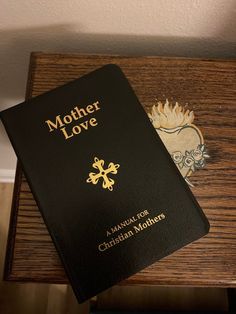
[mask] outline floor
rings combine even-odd
[[[116,286],[95,297],[90,303],[95,305],[96,309],[101,310],[154,310],[173,310],[184,311],[188,310],[223,311],[227,311],[228,307],[227,294],[227,289],[209,288],[181,288],[133,286],[134,287]],[[79,313],[83,314],[89,312],[89,302],[79,306],[69,285],[40,284],[4,282],[0,279],[0,314],[32,314],[70,314]],[[0,183],[0,274],[2,279],[9,221],[13,188],[13,184],[9,183]]]

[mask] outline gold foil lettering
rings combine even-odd
[[[90,126],[93,127],[97,126],[98,124],[97,120],[94,117],[75,125],[69,131],[65,125],[65,124],[68,125],[72,123],[72,122],[82,118],[94,112],[95,111],[100,110],[99,104],[98,100],[92,104],[87,105],[85,108],[80,108],[77,106],[73,108],[70,112],[71,113],[66,115],[62,118],[61,119],[61,115],[57,115],[54,121],[49,119],[45,121],[49,129],[49,132],[53,132],[55,130],[60,129],[63,135],[66,140],[74,136],[79,134],[84,130],[88,130]]]

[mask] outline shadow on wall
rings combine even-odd
[[[89,34],[79,32],[77,26],[75,31],[72,25],[66,25],[46,26],[38,28],[20,29],[11,30],[6,32],[0,32],[0,64],[1,68],[0,79],[0,110],[12,105],[19,101],[23,100],[26,83],[30,52],[35,51],[55,52],[88,53],[135,55],[151,55],[164,56],[187,57],[214,58],[232,58],[236,56],[236,41],[224,41],[225,34],[228,34],[227,38],[233,38],[234,34],[236,38],[236,16],[233,18],[228,20],[228,26],[224,24],[224,30],[215,38],[190,38],[135,35]]]

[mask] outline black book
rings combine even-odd
[[[73,289],[80,303],[117,283],[189,243],[205,235],[209,229],[209,224],[200,207],[157,134],[124,74],[118,66],[109,64],[65,85],[38,96],[1,112],[0,115],[17,156],[21,163],[25,174],[53,241],[60,256]]]

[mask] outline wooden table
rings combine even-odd
[[[177,101],[183,105],[188,104],[188,108],[195,111],[195,124],[201,129],[211,157],[206,167],[198,171],[190,178],[195,186],[192,190],[207,216],[212,226],[209,235],[191,244],[136,274],[123,282],[125,284],[174,285],[236,287],[236,210],[235,206],[236,196],[236,150],[235,146],[236,140],[236,62],[232,60],[209,60],[170,58],[146,57],[128,57],[93,55],[86,56],[75,54],[56,54],[34,53],[31,56],[27,94],[27,98],[35,96],[79,77],[96,68],[108,63],[115,63],[121,66],[146,110],[150,108],[158,100],[165,101],[166,97],[171,101]],[[5,279],[15,281],[28,281],[58,283],[67,283],[67,278],[23,173],[18,162],[16,176],[9,235],[6,257]]]

